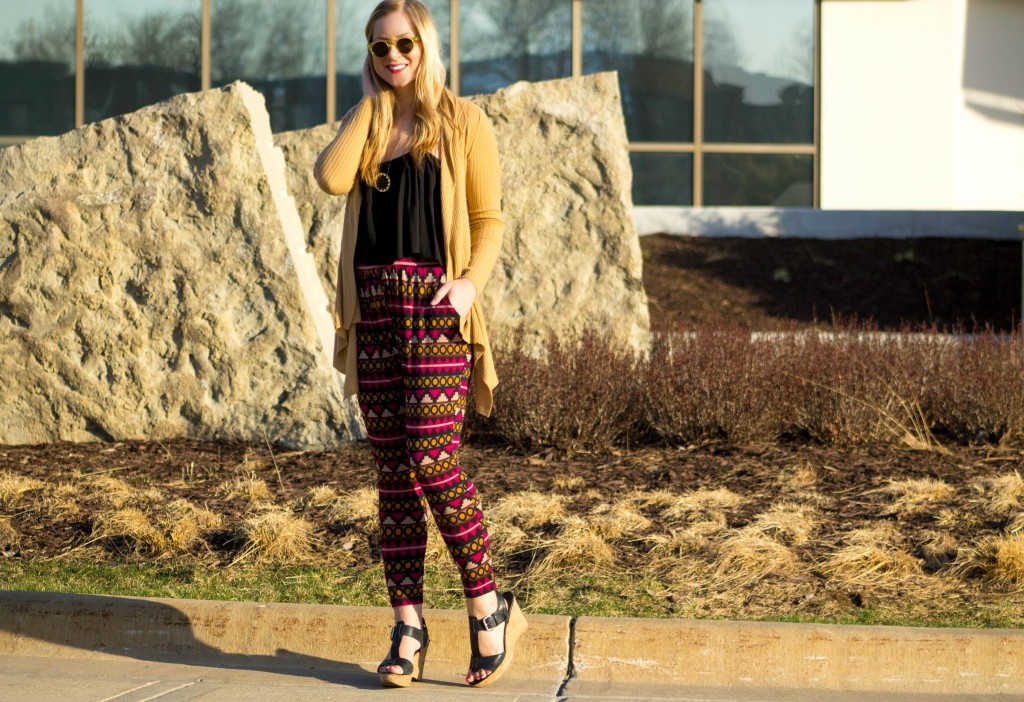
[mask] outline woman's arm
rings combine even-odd
[[[466,152],[467,158],[466,181],[468,212],[470,223],[471,251],[469,265],[459,274],[473,283],[476,293],[482,291],[500,253],[504,227],[501,209],[501,169],[496,141],[490,122],[482,110],[476,108],[470,114]]]
[[[358,173],[360,160],[368,135],[372,112],[372,98],[364,96],[352,111],[349,119],[343,122],[335,139],[320,153],[314,166],[314,176],[322,190],[333,195],[348,193],[354,187]]]

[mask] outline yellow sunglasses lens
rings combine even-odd
[[[405,55],[411,52],[415,44],[415,38],[403,37],[395,41],[385,40],[379,40],[369,44],[369,51],[375,56],[379,58],[384,58],[389,54],[391,45],[395,45],[401,54]]]

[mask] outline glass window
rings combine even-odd
[[[789,143],[813,143],[813,52],[814,0],[704,0],[704,140],[710,142]]]
[[[121,0],[88,0],[85,4],[85,122],[91,122],[126,113],[178,94],[200,90],[201,0],[150,0],[145,3],[132,3]]]
[[[572,9],[571,0],[474,0],[460,3],[460,92],[465,95],[489,93],[520,80],[538,81],[571,76]]]
[[[620,0],[585,0],[583,7],[583,73],[618,70],[628,135],[632,141],[693,142],[693,0],[635,0],[627,3]]]
[[[214,86],[221,86],[237,80],[244,80],[264,94],[273,132],[304,128],[323,123],[326,115],[326,0],[214,0],[211,4],[211,81]]]
[[[813,207],[813,164],[811,155],[715,154],[704,154],[704,206],[746,206]]]
[[[361,70],[367,55],[365,32],[366,21],[380,0],[336,0],[336,111],[339,119],[362,97]],[[450,21],[449,0],[425,0],[425,4],[432,14],[442,46],[442,60],[448,68],[450,56]]]
[[[693,155],[688,153],[665,153],[631,152],[630,157],[633,173],[633,199],[635,205],[692,206]]]
[[[0,134],[33,136],[58,134],[74,128],[74,102],[75,0],[60,0],[46,4],[35,2],[7,2],[0,4],[0,128]]]

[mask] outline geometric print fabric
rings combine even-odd
[[[458,567],[466,597],[477,597],[496,589],[492,574],[489,537],[473,484],[460,469],[459,447],[472,366],[472,349],[459,334],[459,316],[446,298],[433,306],[429,302],[444,281],[444,268],[433,261],[406,257],[388,265],[356,267],[356,280],[361,319],[356,328],[358,399],[378,472],[378,484],[381,551],[391,606],[423,603],[423,562],[427,546],[426,502],[449,552]]]

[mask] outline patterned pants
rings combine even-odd
[[[472,359],[471,346],[460,337],[458,314],[445,298],[434,307],[429,302],[444,281],[444,268],[431,261],[401,259],[385,266],[358,266],[356,272],[361,320],[357,325],[358,399],[378,470],[380,545],[391,606],[422,603],[424,558],[427,541],[427,505],[449,551],[459,569],[466,597],[476,597],[496,589],[492,576],[489,538],[474,486],[461,470],[459,455],[460,434],[464,418]]]

